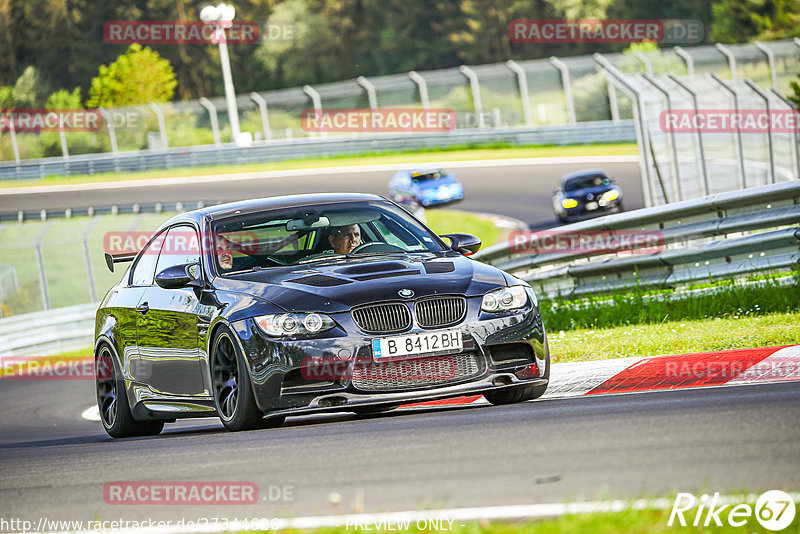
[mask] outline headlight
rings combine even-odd
[[[313,335],[331,329],[335,324],[333,320],[326,315],[314,313],[306,314],[296,314],[288,313],[286,314],[273,314],[261,316],[255,318],[256,323],[263,332],[270,336],[275,337],[303,335]]]
[[[491,291],[484,295],[481,306],[481,310],[489,312],[500,312],[524,307],[528,301],[528,296],[524,286],[513,286]]]
[[[601,198],[607,202],[610,202],[618,199],[619,197],[619,191],[615,190],[610,190],[603,194]]]
[[[568,209],[576,207],[579,203],[574,199],[569,198],[567,199],[563,199],[561,203],[563,208]]]

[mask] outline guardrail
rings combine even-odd
[[[503,243],[490,247],[476,254],[475,258],[505,270],[531,283],[546,297],[587,295],[640,286],[654,288],[675,288],[688,283],[733,278],[754,273],[800,268],[800,181],[795,181],[729,192],[666,205],[606,216],[569,225],[559,230],[574,235],[601,231],[612,237],[633,231],[658,232],[663,244],[663,250],[647,254],[636,254],[637,247],[612,254],[594,255],[589,251],[579,250],[569,253],[543,253],[535,254],[515,253],[513,244]],[[642,241],[639,250],[652,245]]]
[[[19,315],[0,320],[0,356],[41,356],[84,348],[93,345],[95,315],[99,303],[85,304]]]
[[[307,138],[256,143],[249,147],[241,147],[234,144],[179,147],[162,150],[149,150],[72,156],[67,160],[55,157],[0,164],[0,180],[27,179],[41,178],[52,175],[65,175],[131,172],[180,168],[269,162],[314,157],[433,148],[443,148],[460,145],[476,145],[498,143],[513,145],[555,145],[630,142],[637,141],[633,120],[587,122],[554,126],[483,129],[461,129],[443,133],[381,134],[353,137]]]

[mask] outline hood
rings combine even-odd
[[[280,268],[251,272],[224,278],[219,276],[214,282],[215,288],[247,294],[264,299],[287,311],[333,313],[346,311],[355,306],[378,302],[404,300],[398,293],[402,288],[414,291],[414,298],[439,294],[462,294],[468,296],[479,296],[492,289],[507,285],[502,271],[452,252],[442,254],[403,254],[332,260],[288,268]]]

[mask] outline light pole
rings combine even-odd
[[[216,30],[214,37],[218,42],[219,46],[226,101],[229,115],[229,121],[231,126],[233,141],[240,145],[244,140],[240,134],[239,118],[235,92],[232,79],[229,57],[225,33],[225,28],[230,27],[235,15],[235,9],[231,4],[221,3],[215,6],[209,4],[200,10],[200,18],[206,24],[215,26]]]

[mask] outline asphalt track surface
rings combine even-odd
[[[227,433],[215,418],[168,424],[161,436],[111,440],[97,423],[80,419],[80,412],[93,403],[93,381],[5,381],[0,384],[0,473],[0,517],[86,519],[228,517],[280,517],[350,512],[360,492],[367,512],[558,502],[600,498],[655,496],[667,492],[761,491],[800,486],[800,432],[796,410],[800,400],[800,383],[757,385],[542,400],[514,405],[408,409],[366,419],[347,414],[289,419],[282,428],[239,433]],[[225,481],[256,482],[263,498],[268,496],[269,486],[292,486],[292,500],[244,506],[124,506],[104,504],[103,489],[107,481]],[[338,510],[328,504],[331,491],[343,496]]]
[[[388,183],[395,170],[381,170],[346,173],[300,175],[231,181],[223,179],[198,183],[189,178],[183,182],[166,185],[117,188],[111,187],[69,191],[4,194],[0,193],[0,211],[78,208],[119,204],[152,204],[156,202],[229,201],[297,193],[324,192],[363,192],[388,195]],[[506,165],[488,160],[484,166],[452,169],[465,186],[465,200],[453,207],[462,210],[493,213],[509,216],[521,220],[535,228],[555,225],[556,221],[552,208],[552,192],[563,174],[581,169],[601,167],[608,175],[616,178],[623,191],[626,209],[637,209],[644,206],[638,161],[630,157],[619,157],[617,162],[597,164],[574,162],[534,163],[524,165]],[[396,171],[404,167],[398,164]]]

